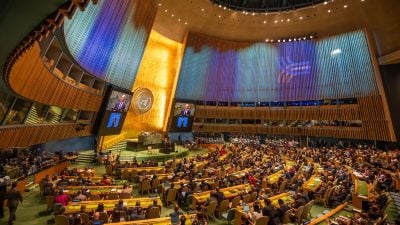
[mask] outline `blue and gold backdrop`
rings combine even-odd
[[[311,100],[348,98],[377,95],[378,91],[367,42],[364,32],[360,31],[353,32],[327,38],[275,43],[254,43],[234,42],[212,38],[198,34],[190,33],[188,37],[176,90],[174,98],[192,100],[234,102],[260,102]]]
[[[65,21],[64,26],[65,39],[71,53],[77,62],[90,73],[113,84],[124,88],[131,89],[133,85],[144,51],[155,16],[157,9],[154,5],[153,1],[143,0],[99,0],[95,6],[91,1],[85,11],[76,13],[72,19]]]

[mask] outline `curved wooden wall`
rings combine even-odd
[[[390,133],[388,120],[386,119],[381,96],[370,96],[370,97],[357,98],[358,104],[350,105],[337,105],[317,106],[295,107],[239,107],[217,106],[197,106],[195,115],[196,119],[208,118],[225,119],[243,119],[276,120],[358,120],[362,121],[362,127],[305,127],[301,128],[295,127],[266,127],[261,124],[223,124],[201,123],[194,123],[193,128],[194,132],[226,132],[249,133],[256,133],[282,135],[317,136],[318,137],[332,137],[354,139],[389,141],[394,141]]]
[[[73,86],[51,73],[43,63],[40,57],[40,51],[39,43],[36,43],[19,58],[9,72],[7,81],[11,89],[18,94],[30,100],[50,105],[53,105],[65,108],[93,111],[98,111],[102,101],[102,96],[85,91]]]
[[[90,135],[91,126],[85,126],[83,130],[77,129],[79,125],[75,124],[70,123],[66,124],[48,124],[34,125],[30,126],[26,125],[7,127],[0,127],[0,149],[4,148],[17,147],[26,147],[37,144],[43,143],[49,141],[68,138],[70,137],[85,136]]]

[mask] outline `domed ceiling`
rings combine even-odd
[[[285,11],[263,12],[239,11],[221,4],[217,4],[210,0],[155,0],[158,10],[153,28],[160,33],[176,41],[183,42],[185,35],[188,31],[195,32],[227,40],[242,41],[261,41],[300,37],[314,35],[320,38],[355,30],[366,29],[376,43],[377,54],[381,56],[400,49],[400,13],[400,1],[396,0],[344,0],[308,1],[309,6],[293,9],[289,9]],[[286,2],[291,4],[295,2],[306,3],[305,0],[281,0],[275,2]],[[251,0],[238,0],[235,2],[248,2],[244,6],[250,5]],[[266,0],[267,4],[276,0]],[[262,0],[253,0],[257,2],[265,2]],[[234,2],[226,0],[219,1]],[[317,4],[311,3],[320,2]]]

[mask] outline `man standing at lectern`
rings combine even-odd
[[[183,109],[182,109],[178,118],[178,122],[177,126],[178,128],[181,127],[185,127],[183,128],[187,127],[189,117],[191,113],[190,107],[189,104],[185,104]]]

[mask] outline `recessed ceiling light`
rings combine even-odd
[[[179,17],[178,21],[180,22],[181,20]]]
[[[265,25],[267,21],[263,21],[263,22]]]
[[[254,16],[255,14],[253,11],[252,15]]]
[[[345,5],[342,7],[346,8],[349,6]]]
[[[170,15],[173,17],[176,15],[172,14]]]
[[[290,19],[288,17],[287,22],[290,22]]]
[[[217,16],[220,18],[221,18],[221,15]]]
[[[302,20],[304,18],[302,16],[298,19]]]
[[[268,40],[270,39],[265,39],[266,42],[270,41]]]
[[[328,12],[329,13],[332,11],[329,9]]]
[[[223,5],[219,5],[220,9],[222,6]]]
[[[324,5],[327,5],[329,3],[326,1],[325,0]]]
[[[167,8],[166,10],[165,8],[164,12],[168,12]]]
[[[274,23],[277,23],[279,21],[275,20]]]
[[[201,11],[204,11],[206,9],[202,8]]]
[[[158,6],[162,6],[161,2],[160,4],[159,2]]]
[[[285,20],[281,19],[281,23],[282,22]]]
[[[189,23],[186,22],[183,24],[187,25]]]
[[[226,8],[227,7],[222,8],[225,10]]]

